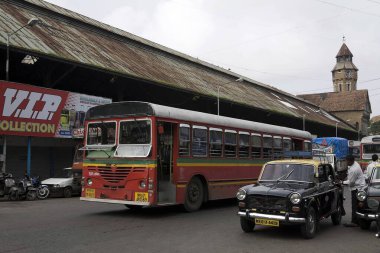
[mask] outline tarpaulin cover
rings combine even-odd
[[[349,152],[348,147],[348,140],[344,138],[334,137],[321,137],[319,138],[314,138],[312,141],[313,149],[323,150],[324,151],[329,154],[335,154],[338,160],[339,159],[345,159]]]

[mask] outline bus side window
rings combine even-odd
[[[272,148],[273,146],[273,137],[269,135],[264,135],[263,138],[263,158],[273,158]]]
[[[190,156],[190,127],[189,125],[181,124],[181,125],[179,129],[179,156]]]
[[[192,152],[193,156],[199,156],[203,157],[207,156],[207,150],[208,152],[207,143],[207,128],[202,126],[193,126],[193,131],[192,148]]]
[[[277,158],[281,158],[283,155],[283,148],[282,137],[278,136],[274,136],[273,141],[273,151],[275,160]]]
[[[221,157],[222,155],[222,140],[223,134],[222,129],[210,129],[209,133],[210,133],[209,137],[210,139],[209,144],[210,142],[210,152],[209,150],[210,157]]]
[[[249,146],[249,137],[250,137],[248,132],[239,132],[239,157],[244,158],[248,158],[250,153]]]
[[[287,137],[285,137],[284,136],[283,141],[284,152],[289,151],[293,151],[293,144],[291,139]]]
[[[304,141],[303,144],[303,151],[311,152],[312,150],[312,145],[310,141]],[[297,151],[302,149],[296,149]]]
[[[261,158],[262,154],[262,139],[261,135],[257,134],[252,134],[251,137],[251,145],[252,143],[251,154],[252,158]]]
[[[237,145],[237,135],[236,131],[230,130],[226,130],[225,133],[225,144],[224,149],[225,153],[225,157],[229,158],[236,157]]]

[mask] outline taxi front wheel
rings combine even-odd
[[[314,237],[316,233],[317,226],[316,215],[315,209],[312,207],[310,207],[307,213],[305,222],[306,223],[301,226],[301,230],[302,236],[306,239],[310,239]]]
[[[253,232],[255,225],[254,221],[248,219],[244,217],[240,217],[240,222],[242,230],[247,233]]]
[[[367,230],[369,229],[371,225],[371,221],[367,221],[367,220],[362,219],[360,220],[359,221],[359,225],[362,230]]]

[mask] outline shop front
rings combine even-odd
[[[63,168],[72,166],[76,146],[80,144],[83,140],[83,127],[85,114],[90,107],[113,102],[111,99],[64,91],[10,82],[0,81],[0,127],[1,143],[0,154],[1,170],[12,173],[15,177],[20,177],[25,174],[32,175],[37,175],[43,178],[55,176],[60,176]]]

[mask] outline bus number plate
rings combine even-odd
[[[255,220],[255,224],[260,225],[268,226],[272,226],[279,227],[279,222],[278,220],[274,220],[264,219],[256,218]]]
[[[140,202],[148,202],[148,193],[140,192],[135,192],[135,201]]]
[[[85,197],[88,198],[95,198],[95,189],[86,188],[85,193]]]

